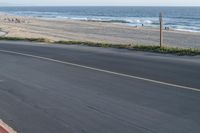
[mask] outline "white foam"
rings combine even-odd
[[[5,32],[0,31],[0,36],[2,36],[6,34]]]
[[[200,32],[200,31],[195,30],[183,29],[174,29],[178,31],[191,32],[196,32],[196,33]]]
[[[144,23],[147,24],[151,24],[154,23],[150,20],[145,20]]]

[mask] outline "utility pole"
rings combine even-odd
[[[161,12],[159,16],[160,24],[160,47],[162,47],[163,43],[163,14]]]

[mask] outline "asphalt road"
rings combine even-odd
[[[0,118],[20,133],[200,133],[200,57],[182,57],[124,50],[97,48],[82,46],[73,46],[38,44],[23,42],[0,42]]]

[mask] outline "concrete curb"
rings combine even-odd
[[[1,120],[0,121],[0,133],[18,133],[15,131]]]

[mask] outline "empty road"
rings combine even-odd
[[[0,41],[0,118],[19,133],[200,133],[200,56],[190,57],[185,56],[181,57],[170,55],[165,55],[116,49],[96,48],[92,47],[71,45],[67,46],[63,45],[53,45],[23,42],[12,42]]]

